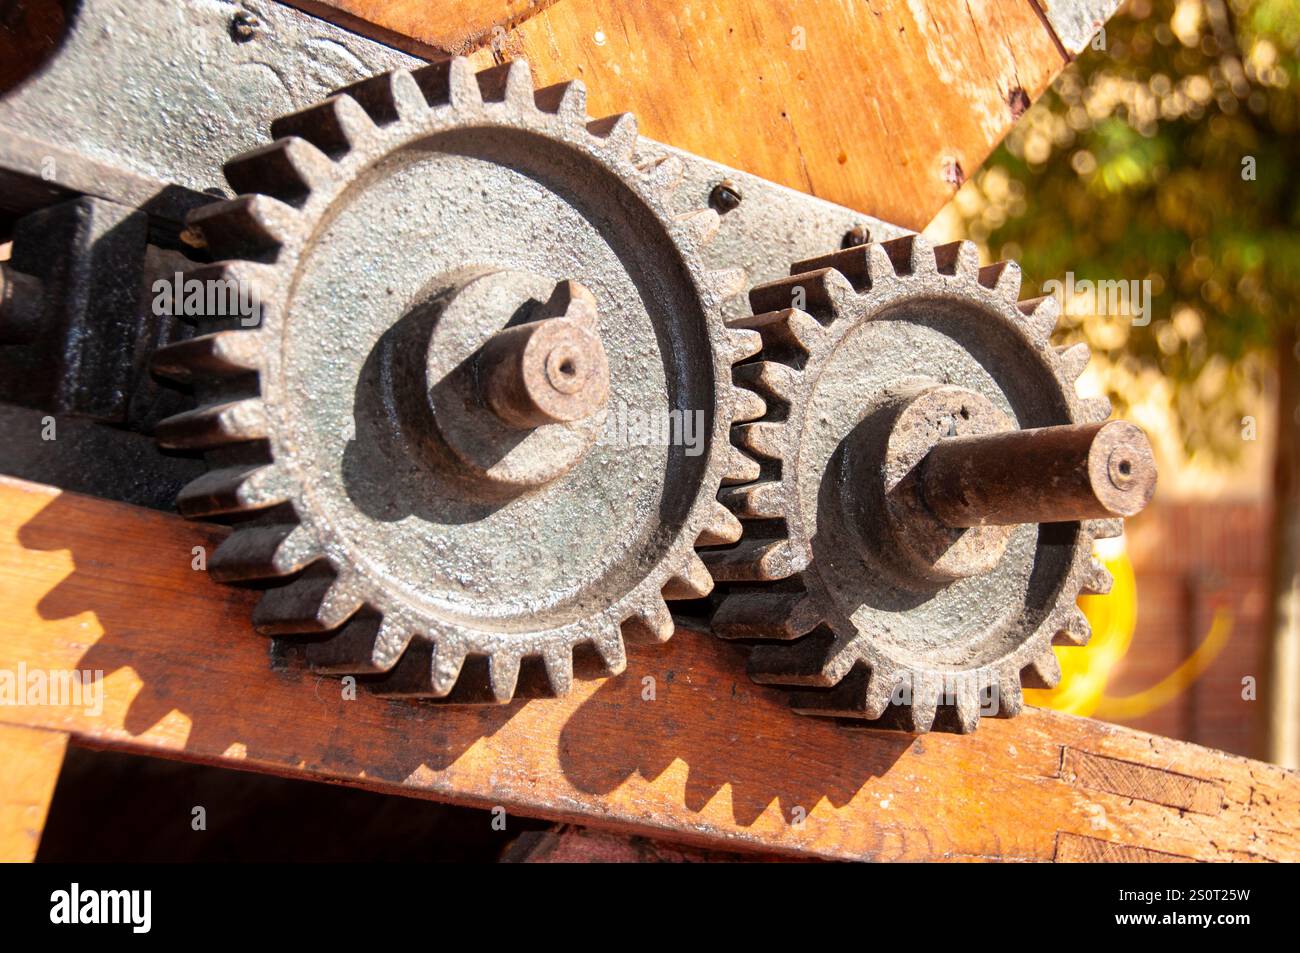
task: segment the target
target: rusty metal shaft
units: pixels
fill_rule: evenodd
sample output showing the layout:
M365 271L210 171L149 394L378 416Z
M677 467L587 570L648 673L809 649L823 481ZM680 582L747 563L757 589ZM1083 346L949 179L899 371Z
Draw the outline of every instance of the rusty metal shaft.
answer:
M539 319L502 329L484 347L480 362L486 403L503 422L518 429L529 429L551 424L574 422L591 415L606 403L609 387L608 361L597 329L594 297L576 281L560 282Z
M1150 444L1142 429L1122 420L1097 424L1068 425L943 439L929 452L921 467L922 493L927 506L945 523L954 527L1043 523L1132 516L1145 508L1156 485L1156 470Z

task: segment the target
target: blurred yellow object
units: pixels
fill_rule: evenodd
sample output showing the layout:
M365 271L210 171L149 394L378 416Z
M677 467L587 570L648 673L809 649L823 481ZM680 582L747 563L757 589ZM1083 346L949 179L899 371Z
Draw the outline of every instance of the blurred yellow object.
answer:
M1056 652L1062 671L1061 681L1054 690L1026 690L1024 699L1029 704L1083 716L1095 716L1111 720L1134 719L1164 705L1187 689L1226 645L1233 625L1229 610L1217 608L1208 634L1195 651L1167 676L1153 686L1130 696L1112 697L1105 695L1106 685L1130 646L1135 629L1137 608L1135 575L1122 537L1097 541L1095 554L1115 578L1111 592L1104 596L1083 596L1078 600L1093 629L1088 647L1058 647Z

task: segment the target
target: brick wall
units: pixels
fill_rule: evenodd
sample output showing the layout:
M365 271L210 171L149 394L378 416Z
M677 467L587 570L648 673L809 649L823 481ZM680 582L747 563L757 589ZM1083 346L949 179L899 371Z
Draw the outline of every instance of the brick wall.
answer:
M1242 678L1258 675L1263 642L1268 623L1269 512L1266 506L1255 501L1155 504L1128 525L1128 546L1137 577L1138 605L1137 628L1129 650L1107 688L1107 696L1127 696L1149 688L1171 672L1206 637L1217 605L1231 610L1233 626L1226 646L1189 690L1166 705L1126 724L1144 730L1248 756L1259 756L1255 739L1256 702L1242 700Z

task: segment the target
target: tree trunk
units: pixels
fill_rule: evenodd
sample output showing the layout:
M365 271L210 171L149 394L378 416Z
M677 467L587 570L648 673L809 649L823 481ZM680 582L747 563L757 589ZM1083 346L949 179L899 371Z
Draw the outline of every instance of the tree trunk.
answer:
M1264 757L1278 764L1293 769L1300 768L1300 354L1296 353L1300 343L1296 327L1288 326L1278 334L1278 381L1277 436L1273 486L1271 628L1266 647L1261 683L1264 714Z

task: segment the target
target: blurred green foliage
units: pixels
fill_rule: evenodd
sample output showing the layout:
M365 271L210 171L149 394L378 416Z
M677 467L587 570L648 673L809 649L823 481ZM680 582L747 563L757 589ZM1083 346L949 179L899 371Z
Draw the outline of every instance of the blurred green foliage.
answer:
M1077 280L1151 279L1151 324L1137 328L1128 318L1067 314L1062 323L1061 340L1087 339L1109 370L1104 381L1120 409L1135 401L1155 370L1166 380L1187 451L1232 456L1242 448L1240 418L1258 397L1276 327L1300 317L1300 0L1131 0L1025 116L972 184L978 195L961 204L969 233L1002 256L1019 259L1027 275L1043 281L1072 271Z

